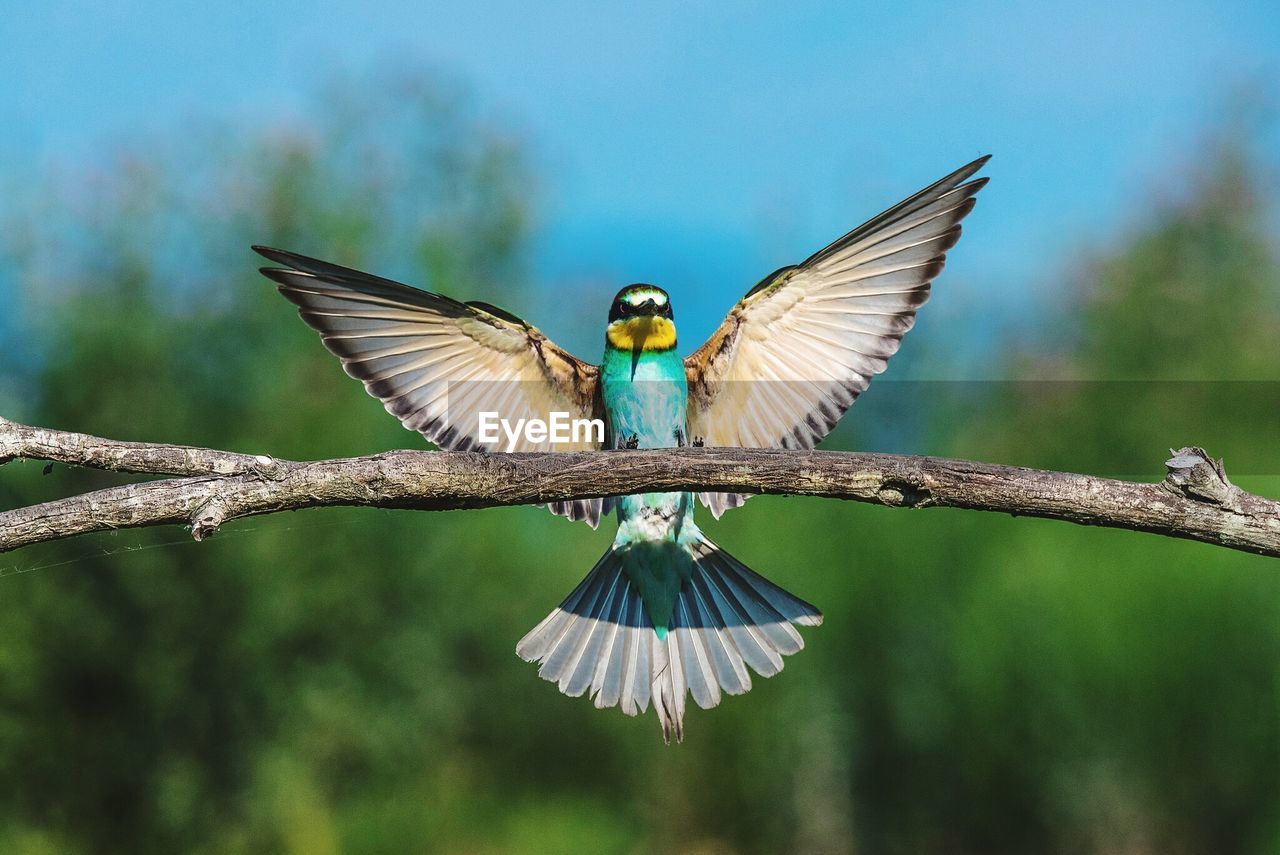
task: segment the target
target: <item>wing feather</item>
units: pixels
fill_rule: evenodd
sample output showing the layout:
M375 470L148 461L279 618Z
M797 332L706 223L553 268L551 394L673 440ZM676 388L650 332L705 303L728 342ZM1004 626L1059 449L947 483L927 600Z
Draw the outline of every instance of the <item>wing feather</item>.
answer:
M281 267L261 270L298 309L300 317L319 333L324 344L340 360L344 368L407 427L447 450L506 450L505 436L497 443L480 441L479 412L499 412L505 419L548 419L552 411L571 413L571 418L603 418L598 391L598 367L582 362L549 341L539 330L505 311L483 303L465 303L373 275L282 250L254 246L254 250ZM552 511L597 525L603 504L600 498L551 504ZM521 441L514 451L582 450L600 447L600 443L556 444Z
M983 156L864 223L798 265L784 267L762 280L736 305L706 343L684 361L690 392L688 433L708 446L811 448L824 438L897 350L902 336L912 328L916 311L928 300L931 282L942 272L946 254L960 238L962 219L975 207L975 196L988 179L972 177L990 158ZM740 494L700 494L700 499L718 516L749 498Z

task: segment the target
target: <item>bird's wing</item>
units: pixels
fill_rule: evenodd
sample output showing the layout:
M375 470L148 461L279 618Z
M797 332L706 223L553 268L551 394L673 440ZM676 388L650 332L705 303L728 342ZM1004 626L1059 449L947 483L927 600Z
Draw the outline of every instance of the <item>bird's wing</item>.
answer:
M298 308L302 320L319 332L324 345L341 360L344 368L407 427L447 450L507 450L507 437L499 430L497 443L480 441L479 413L493 411L514 425L517 419L549 419L552 412L565 412L573 419L603 418L597 390L599 367L582 362L548 340L539 330L497 307L477 302L465 303L362 272L277 249L254 246L255 251L282 267L261 269ZM603 500L590 499L551 504L552 511L597 526ZM566 451L601 448L600 442L532 443L521 437L513 451Z
M689 435L709 446L761 448L811 448L824 437L897 350L902 336L912 327L916 310L928 299L931 281L942 271L946 253L960 237L960 221L974 208L975 196L988 179L969 180L988 159L983 156L866 222L798 265L784 267L762 280L736 305L706 343L684 361L689 387ZM739 494L705 493L699 496L718 518L728 508L740 506L748 497Z

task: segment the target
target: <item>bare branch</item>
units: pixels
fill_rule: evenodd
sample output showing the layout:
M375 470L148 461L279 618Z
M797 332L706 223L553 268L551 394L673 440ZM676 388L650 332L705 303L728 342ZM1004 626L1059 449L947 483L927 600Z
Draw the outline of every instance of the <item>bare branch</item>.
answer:
M570 453L492 454L461 452L399 451L364 457L304 462L178 446L120 442L79 434L24 426L0 419L0 464L24 457L129 472L186 476L112 488L0 513L0 551L95 531L166 524L186 524L200 541L226 522L243 517L311 507L346 505L433 510L491 507L630 493L689 490L820 496L899 507L956 507L1142 531L1199 541L1280 558L1280 502L1244 492L1228 481L1221 464L1196 447L1174 452L1165 481L1142 483L949 459L871 453L707 448Z
M188 446L110 440L89 435L24 425L0 417L0 465L19 458L43 459L75 466L132 473L187 476L202 475L233 475L254 472L269 474L274 471L275 460L269 456L240 454Z

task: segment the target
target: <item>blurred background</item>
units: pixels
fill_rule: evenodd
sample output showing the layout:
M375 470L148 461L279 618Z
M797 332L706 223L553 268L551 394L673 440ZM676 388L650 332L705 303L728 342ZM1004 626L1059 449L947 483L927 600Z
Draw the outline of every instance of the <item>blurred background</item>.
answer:
M0 32L0 413L19 421L128 439L175 442L304 459L422 446L349 379L264 279L249 243L283 246L515 310L582 358L597 358L608 301L621 284L650 280L672 291L686 351L695 347L750 285L979 154L991 152L990 184L902 351L824 446L936 454L1158 480L1169 446L1204 444L1242 487L1280 497L1280 268L1276 204L1280 163L1280 14L1273 3L906 3L649 5L627 11L561 3L197 4L49 2L6 17ZM1280 853L1280 566L1272 560L1140 534L950 510L911 511L769 496L704 527L745 563L825 610L826 622L779 676L711 711L690 710L685 745L663 747L653 714L634 720L561 695L513 654L514 643L574 587L613 537L531 507L439 514L332 508L237 522L198 545L177 528L86 537L0 556L0 850L7 852L917 852ZM0 509L122 482L122 476L18 462L0 469Z

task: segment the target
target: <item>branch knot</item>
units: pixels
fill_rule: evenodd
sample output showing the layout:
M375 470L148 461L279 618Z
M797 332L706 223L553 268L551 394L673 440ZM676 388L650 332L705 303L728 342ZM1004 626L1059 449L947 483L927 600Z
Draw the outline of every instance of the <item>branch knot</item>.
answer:
M225 501L215 494L196 508L191 517L191 531L193 539L199 542L213 535L227 518L229 509Z
M1164 484L1170 489L1192 499L1217 505L1234 510L1238 508L1237 495L1240 491L1228 479L1221 459L1214 461L1203 448L1196 447L1185 447L1178 450L1169 449L1172 456L1165 464L1168 470Z

